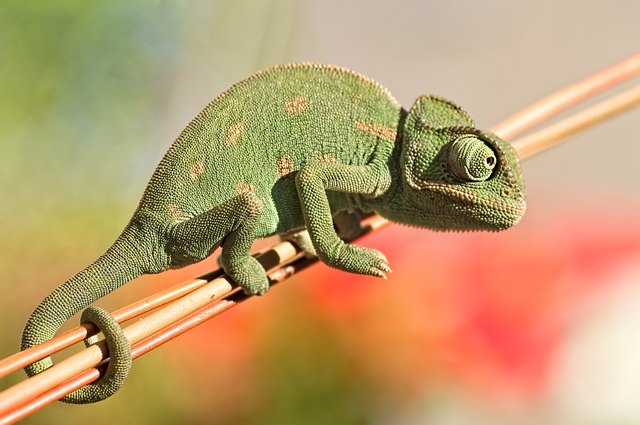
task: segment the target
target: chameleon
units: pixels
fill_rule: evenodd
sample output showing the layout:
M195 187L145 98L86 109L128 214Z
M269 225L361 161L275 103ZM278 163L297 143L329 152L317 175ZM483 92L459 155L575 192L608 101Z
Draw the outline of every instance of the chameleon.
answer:
M329 266L347 272L383 277L392 270L381 251L342 241L334 228L332 216L345 211L375 212L390 221L415 227L446 231L501 231L517 223L525 212L525 188L516 151L494 134L477 129L468 114L457 105L439 96L421 95L407 111L382 85L354 71L331 65L303 63L276 66L253 74L215 97L182 131L157 166L129 223L113 244L99 258L55 289L38 305L26 323L22 338L22 350L50 340L65 321L84 308L80 322L94 322L105 335L111 359L103 377L61 399L66 402L80 404L100 401L114 394L124 381L131 366L130 346L119 325L107 311L89 305L138 276L190 265L207 257L221 246L219 262L225 273L249 294L264 294L270 289L267 274L250 252L254 240L272 235L298 235L301 247ZM30 377L53 366L49 357L24 368Z

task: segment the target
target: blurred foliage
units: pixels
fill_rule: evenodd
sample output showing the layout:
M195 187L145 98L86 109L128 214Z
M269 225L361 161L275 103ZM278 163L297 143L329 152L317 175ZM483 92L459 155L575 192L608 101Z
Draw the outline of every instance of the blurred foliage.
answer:
M143 146L136 143L138 138L148 130L158 102L164 98L163 88L167 83L175 56L178 28L172 10L149 7L148 2L90 2L72 1L41 2L6 1L0 4L0 53L4 63L0 70L0 132L1 188L6 198L0 207L4 213L20 201L59 202L62 197L74 210L79 205L98 201L105 187L121 186L128 182L132 172L126 158L134 157ZM91 173L92 190L88 194L85 177Z

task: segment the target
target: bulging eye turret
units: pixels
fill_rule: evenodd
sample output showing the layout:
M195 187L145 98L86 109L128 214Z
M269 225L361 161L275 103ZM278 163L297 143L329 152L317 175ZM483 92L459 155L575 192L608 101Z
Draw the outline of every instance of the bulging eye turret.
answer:
M463 136L453 141L450 147L448 155L448 161L450 169L456 178L465 181L485 181L490 177L497 164L497 157L492 147L483 141L473 136Z

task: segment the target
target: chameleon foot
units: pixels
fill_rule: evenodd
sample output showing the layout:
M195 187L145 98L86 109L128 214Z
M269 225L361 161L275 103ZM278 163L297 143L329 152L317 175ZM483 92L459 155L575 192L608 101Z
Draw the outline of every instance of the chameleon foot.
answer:
M269 282L265 270L257 260L253 257L249 257L240 263L242 265L226 266L224 264L224 258L221 258L225 272L249 295L264 295L269 289Z
M341 244L338 255L334 258L322 259L327 264L338 269L350 272L386 278L385 273L391 273L387 258L381 252L375 249L365 247L353 244Z

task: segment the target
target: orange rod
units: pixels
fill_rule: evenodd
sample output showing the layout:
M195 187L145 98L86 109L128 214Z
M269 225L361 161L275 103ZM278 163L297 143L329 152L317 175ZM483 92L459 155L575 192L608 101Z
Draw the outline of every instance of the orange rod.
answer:
M19 352L4 359L0 360L0 378L64 349L88 337L96 334L99 330L92 324L86 324L68 331L44 343ZM193 291L207 283L205 279L191 279L186 281L117 310L112 313L117 322L121 323L179 298Z
M630 56L623 60L605 68L533 104L521 111L511 116L494 126L493 132L507 140L511 140L524 131L584 100L640 73L640 52Z
M514 147L518 153L521 159L530 157L547 149L590 127L640 105L640 84L614 97L610 98L565 119L513 142Z

